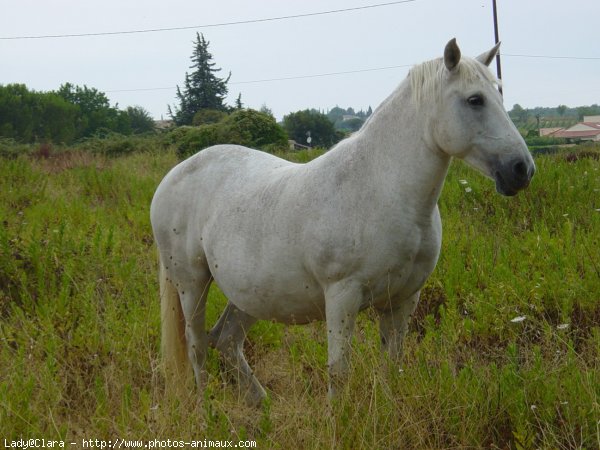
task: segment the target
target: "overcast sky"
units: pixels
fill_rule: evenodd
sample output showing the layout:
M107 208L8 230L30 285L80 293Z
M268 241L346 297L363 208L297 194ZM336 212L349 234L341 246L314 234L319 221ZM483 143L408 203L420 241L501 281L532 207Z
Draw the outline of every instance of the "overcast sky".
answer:
M492 0L415 0L406 3L307 17L162 32L62 38L26 39L0 39L0 84L23 83L33 90L54 90L66 82L98 88L122 108L132 105L142 106L156 118L167 117L167 104L175 104L175 86L182 83L189 66L196 30L205 34L216 63L225 77L231 71L228 103L232 105L240 92L245 106L258 109L265 103L279 120L287 113L308 108L327 110L336 105L359 109L375 108L406 76L410 65L441 56L446 42L455 36L464 54L475 56L494 45ZM497 0L503 57L502 68L507 110L517 103L524 107L568 105L572 107L600 103L600 0ZM148 0L140 1L118 0L0 0L0 38L29 36L95 33L195 26L297 15L380 4L393 0L306 0L302 1L262 0ZM339 74L273 81L256 81L327 74Z

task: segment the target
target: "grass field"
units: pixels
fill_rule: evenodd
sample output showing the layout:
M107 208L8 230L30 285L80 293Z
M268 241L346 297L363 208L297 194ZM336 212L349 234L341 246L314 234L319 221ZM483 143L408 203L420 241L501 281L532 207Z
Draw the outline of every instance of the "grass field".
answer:
M394 367L380 356L378 332L371 312L362 313L356 328L351 380L337 404L326 406L326 341L323 323L294 328L260 321L251 331L245 347L248 359L271 396L259 412L238 403L236 388L221 378L217 353L209 353L209 387L202 395L191 389L189 399L166 397L159 365L159 308L155 250L149 220L149 202L159 181L177 161L173 153L156 150L110 159L80 151L53 158L0 159L0 439L41 438L79 442L83 439L257 440L257 448L600 448L600 161L593 158L540 157L536 161L538 171L529 190L512 199L495 194L493 184L459 162L453 164L440 202L444 231L443 249L436 271L427 283L407 341L403 368ZM208 321L213 324L226 301L216 287L210 290ZM299 161L315 156L299 154Z

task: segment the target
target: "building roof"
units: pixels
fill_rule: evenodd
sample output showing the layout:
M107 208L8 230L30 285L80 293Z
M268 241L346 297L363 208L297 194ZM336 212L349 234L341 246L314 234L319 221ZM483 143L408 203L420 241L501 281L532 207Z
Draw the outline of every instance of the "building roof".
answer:
M600 123L592 122L582 122L581 124L586 126L589 127L594 128L600 130Z
M592 138L600 135L600 127L596 130L576 131L560 130L556 132L551 134L550 136L560 138Z
M540 136L547 136L552 135L558 131L564 130L564 128L560 127L553 127L549 128L540 128L539 131Z

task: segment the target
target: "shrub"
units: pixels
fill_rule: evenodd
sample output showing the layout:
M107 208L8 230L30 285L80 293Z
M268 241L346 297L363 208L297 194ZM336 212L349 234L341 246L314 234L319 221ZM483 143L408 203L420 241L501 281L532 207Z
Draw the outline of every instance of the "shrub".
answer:
M178 156L182 158L187 157L205 148L219 144L237 144L272 152L283 150L287 148L287 136L285 132L276 122L272 116L258 111L247 109L242 109L234 112L217 123L207 124L196 127L180 127L166 134L162 145L174 145Z
M223 111L211 109L202 109L195 114L191 123L195 126L205 125L210 124L218 123L226 118L227 114Z
M22 144L17 142L13 139L0 137L0 158L14 159L22 155L27 155L31 153L31 146L26 144Z
M277 145L283 147L287 147L287 135L283 129L279 126L271 115L250 109L242 109L236 111L224 120L223 125L224 137L228 137L232 139L232 143L237 143L255 148L263 149L266 145Z
M529 136L525 139L528 146L545 146L562 145L566 143L565 139L558 138L545 136L540 136L534 135L536 136Z
M170 138L175 140L176 150L177 155L181 158L187 157L203 149L219 143L223 143L227 142L219 139L219 126L216 124L211 124L198 127L184 127L174 130L174 135Z
M85 151L110 157L117 157L127 155L138 152L143 152L147 151L155 145L156 141L154 135L147 135L127 136L116 133L110 133L105 135L98 135L84 140L74 148Z

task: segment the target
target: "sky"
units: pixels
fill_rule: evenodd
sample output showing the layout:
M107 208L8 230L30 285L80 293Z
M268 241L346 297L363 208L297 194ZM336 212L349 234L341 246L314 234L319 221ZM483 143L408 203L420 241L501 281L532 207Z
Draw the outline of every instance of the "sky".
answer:
M106 93L113 106L142 106L156 119L168 119L167 105L176 105L175 86L181 85L189 68L196 32L201 32L210 43L209 49L224 78L231 72L227 103L232 106L240 93L244 106L259 109L265 104L279 121L288 113L310 108L326 111L336 106L367 110L370 105L374 110L407 75L411 65L442 56L446 42L455 37L464 55L476 56L494 46L492 0L415 0L385 5L394 0L305 0L301 1L263 0L141 0L0 0L0 84L21 83L36 91L56 90L65 82L92 87ZM564 104L573 107L600 103L600 0L497 0L505 107L510 110L517 103L526 108ZM27 39L5 39L18 37L115 32L190 27L170 31L74 37ZM308 14L381 4L381 6L327 14L233 25L202 26Z

